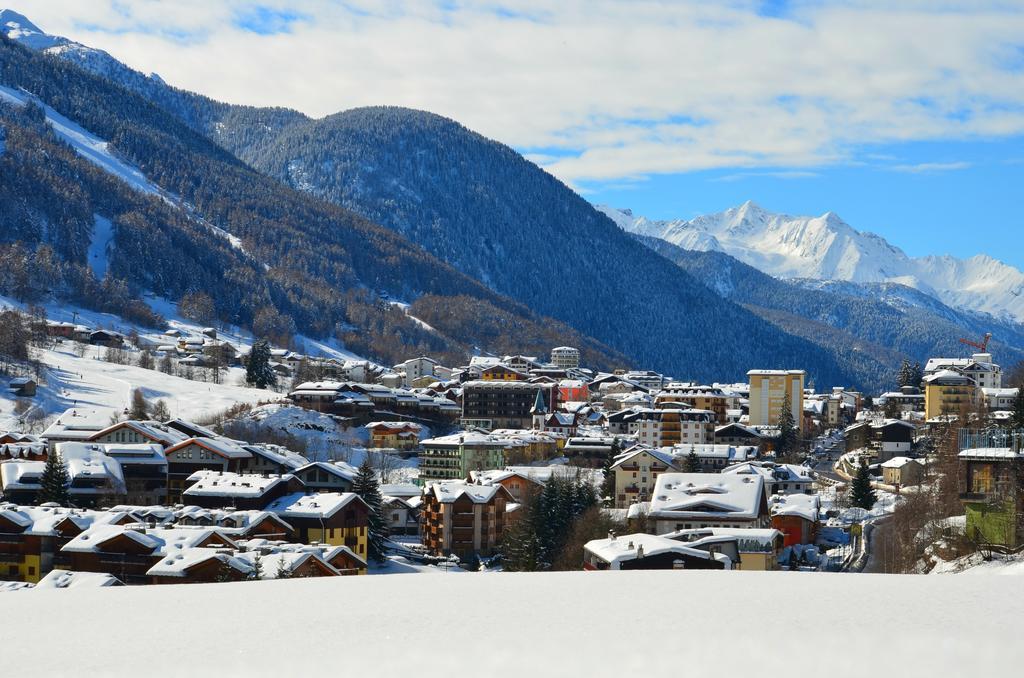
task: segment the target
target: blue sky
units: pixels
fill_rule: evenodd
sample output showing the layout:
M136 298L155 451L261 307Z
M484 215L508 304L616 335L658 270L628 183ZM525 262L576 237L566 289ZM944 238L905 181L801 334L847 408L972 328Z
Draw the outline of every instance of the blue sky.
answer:
M912 255L988 253L1024 269L1024 212L1016 206L1024 177L1024 4L1002 0L726 0L718 1L564 0L180 0L20 0L15 7L46 30L101 48L139 70L159 73L167 82L232 103L291 107L317 117L358 106L389 104L429 110L514 147L595 202L630 208L650 218L688 218L753 200L769 210L797 215L835 211L855 228L877 232Z

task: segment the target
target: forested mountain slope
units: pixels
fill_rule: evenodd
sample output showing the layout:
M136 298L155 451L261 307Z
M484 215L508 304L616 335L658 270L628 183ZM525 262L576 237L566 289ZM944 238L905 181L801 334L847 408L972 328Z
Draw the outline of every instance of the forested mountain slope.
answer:
M459 337L448 336L442 324L426 330L377 296L410 300L427 293L457 309L471 299L487 311L477 322L507 329L493 345L478 348L502 351L512 347L538 352L568 340L580 345L593 365L608 367L628 359L570 328L537 315L466 276L397 235L352 212L287 187L255 171L162 108L104 78L86 72L65 60L29 51L0 35L0 83L10 94L1 108L4 145L0 170L4 209L0 215L0 243L23 264L24 274L5 274L23 296L65 292L83 303L114 304L109 290L117 290L119 303L137 305L136 294L144 289L174 299L189 291L202 290L213 294L219 318L285 337L297 330L318 337L335 335L386 361L421 350L456 359L475 347ZM159 195L135 190L81 155L55 134L43 106L108 143L100 144L160 189ZM109 261L103 282L91 278L85 255L98 223L111 222ZM29 284L41 261L49 261L55 273ZM531 340L519 344L517 331ZM29 103L10 103L17 96Z

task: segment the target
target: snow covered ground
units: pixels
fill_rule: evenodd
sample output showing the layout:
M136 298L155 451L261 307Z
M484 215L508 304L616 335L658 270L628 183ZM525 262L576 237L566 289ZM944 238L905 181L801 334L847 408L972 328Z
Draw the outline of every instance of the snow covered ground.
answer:
M149 401L164 400L172 416L191 419L222 411L238 402L254 403L282 398L280 393L238 385L244 378L244 370L236 368L225 371L223 384L194 381L131 365L116 365L99 359L104 349L90 345L84 358L74 354L72 342L65 342L53 350L38 351L38 358L50 368L46 370L46 384L39 387L37 395L29 401L48 415L59 414L72 407L93 408L108 408L119 412L129 405L131 390L140 387ZM3 395L0 399L0 430L20 429L17 418L13 413L15 400Z
M1024 554L1005 556L998 554L993 554L989 560L985 560L981 553L976 553L951 561L944 561L938 560L929 574L960 574L983 575L1024 575Z
M319 674L431 677L461 675L495 678L531 676L740 676L808 672L840 677L868 675L918 677L1013 675L1024 660L1018 621L1024 617L1024 596L1008 595L1004 580L994 577L904 577L884 575L853 577L808 573L793 587L790 573L684 571L652 571L419 577L351 577L197 585L27 591L4 595L6 618L46 621L46 632L20 634L16 651L5 653L5 675L133 677L143 672L169 676L289 676ZM215 620L222 633L191 633L186 642L125 642L121 629L191 629L203 620ZM785 591L785 605L759 605L769 592ZM739 625L757 632L721 633ZM397 603L410 614L389 614ZM260 645L266 639L274 639L272 650Z

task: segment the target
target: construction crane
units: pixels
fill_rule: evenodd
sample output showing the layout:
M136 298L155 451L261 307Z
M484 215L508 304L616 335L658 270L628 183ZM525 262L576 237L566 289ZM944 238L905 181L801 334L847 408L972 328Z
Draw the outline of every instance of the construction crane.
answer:
M983 340L980 342L976 342L965 338L961 338L958 340L962 343L978 349L982 353L986 352L988 344L993 335L990 332L985 334Z

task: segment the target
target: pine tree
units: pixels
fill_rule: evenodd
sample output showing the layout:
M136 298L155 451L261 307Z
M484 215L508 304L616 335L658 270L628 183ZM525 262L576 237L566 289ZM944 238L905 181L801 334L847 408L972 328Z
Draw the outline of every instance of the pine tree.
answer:
M897 383L899 387L905 387L913 384L912 368L909 360L905 358L903 360L897 376Z
M293 577L292 572L285 567L283 555L278 558L277 567L275 573L275 578L280 580L281 579L288 579Z
M683 465L683 471L689 473L697 473L702 471L699 457L696 453L695 446L691 445L689 453L685 459Z
M70 481L67 464L60 455L55 452L50 454L47 458L41 478L38 499L40 503L54 502L62 506L67 506L69 502L68 488Z
M246 372L246 382L258 388L266 388L276 385L276 376L270 364L271 352L269 344L266 340L259 340L254 343L248 358Z
M898 404L893 398L887 398L884 408L884 415L886 419L897 419L901 418L901 412Z
M779 433L776 444L775 450L777 459L784 459L796 454L799 443L799 431L796 427L793 415L789 407L783 407L779 417L778 423Z
M863 464L859 467L856 475L851 483L850 490L850 499L853 506L862 508L866 510L871 510L877 501L877 497L875 491L871 486L871 479L867 465Z
M383 502L380 492L378 479L368 455L359 468L353 483L353 492L359 495L369 507L368 518L368 557L378 563L384 562L386 554L386 542L389 535L388 525L383 512Z
M133 420L146 420L148 417L148 404L141 389L137 388L132 391L129 418Z
M916 361L911 369L911 380L909 385L917 388L921 386L921 383L924 377L921 363Z
M261 580L263 577L263 569L261 555L257 550L254 556L252 563L252 569L248 577L253 580Z

